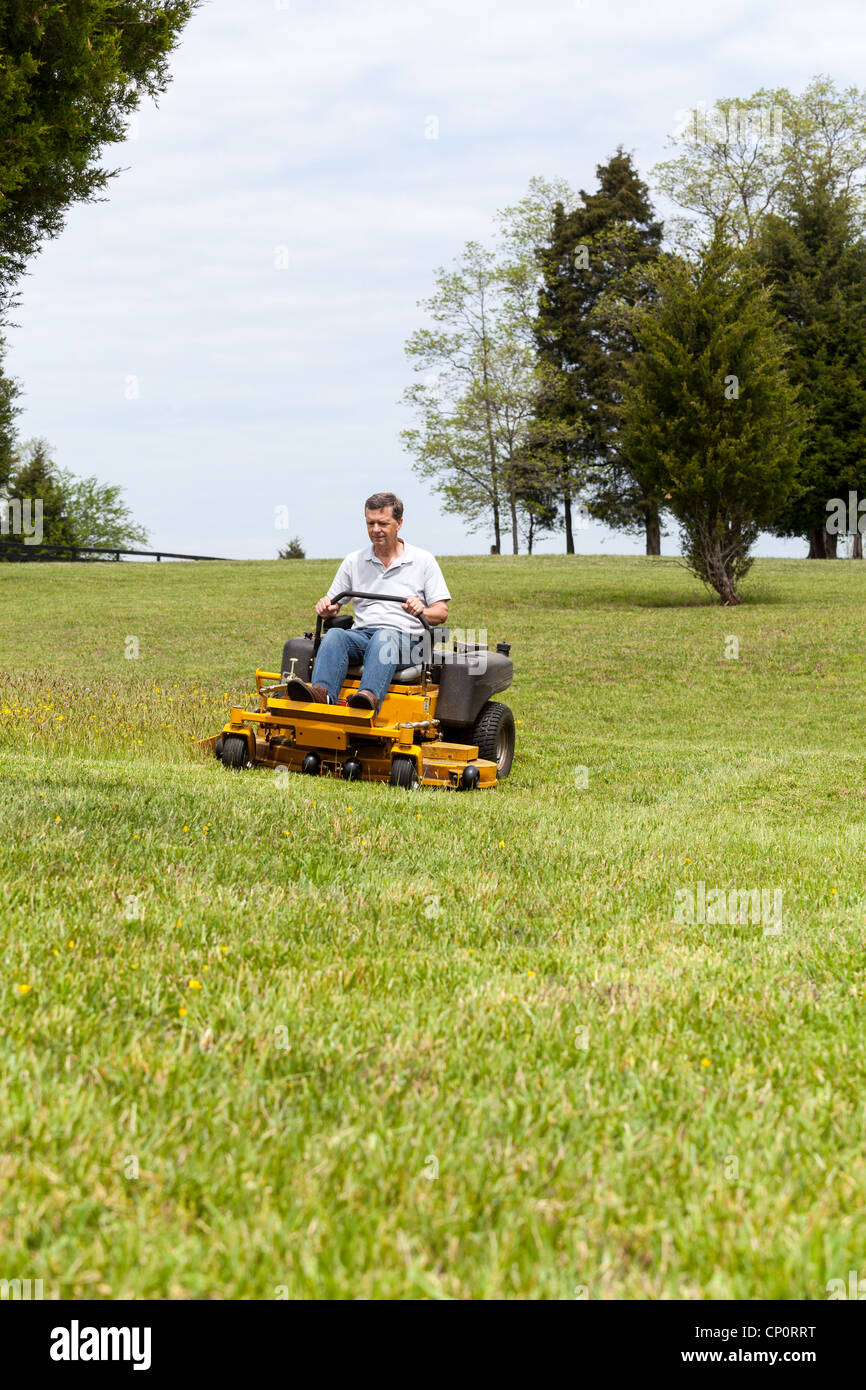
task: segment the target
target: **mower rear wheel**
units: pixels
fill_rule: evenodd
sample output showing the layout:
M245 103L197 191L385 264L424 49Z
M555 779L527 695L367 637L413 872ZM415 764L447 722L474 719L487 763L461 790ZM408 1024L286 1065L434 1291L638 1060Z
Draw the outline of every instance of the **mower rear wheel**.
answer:
M482 708L474 723L471 736L468 742L477 745L479 757L496 763L497 779L504 779L511 769L515 746L515 724L513 714L509 707L497 701L488 701Z
M410 756L398 754L393 757L391 765L390 778L390 786L410 790L414 790L418 788L419 783L417 767L414 759Z
M220 755L223 764L230 769L240 769L245 767L250 763L247 741L242 735L227 735L224 740Z

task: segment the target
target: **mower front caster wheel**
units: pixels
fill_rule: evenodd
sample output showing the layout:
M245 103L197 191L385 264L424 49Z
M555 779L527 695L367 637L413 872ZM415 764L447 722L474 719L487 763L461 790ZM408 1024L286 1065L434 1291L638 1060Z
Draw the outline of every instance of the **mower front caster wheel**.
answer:
M319 775L321 768L321 760L318 754L312 752L305 755L302 764L302 773L310 775Z
M405 755L395 755L392 760L390 775L390 785L408 790L416 790L419 785L417 767L414 759Z
M238 735L227 735L224 740L219 756L226 767L232 769L240 769L250 765L249 752L246 739Z

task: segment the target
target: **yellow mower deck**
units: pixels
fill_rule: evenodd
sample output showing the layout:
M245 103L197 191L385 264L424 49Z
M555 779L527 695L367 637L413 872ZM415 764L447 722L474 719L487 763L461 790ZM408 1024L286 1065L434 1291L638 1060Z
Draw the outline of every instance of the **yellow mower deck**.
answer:
M300 773L305 755L315 753L320 757L322 773L341 777L343 765L350 757L361 762L361 781L389 781L393 756L413 758L421 785L457 788L468 765L478 769L480 789L497 785L496 762L479 758L477 746L440 740L435 713L439 687L422 681L412 685L392 685L377 713L345 706L295 702L267 688L281 683L280 674L256 670L256 684L260 705L259 710L232 707L229 722L223 727L222 736L239 735L246 739L250 761L255 765L285 767ZM346 700L360 686L357 680L345 681L339 699ZM200 741L200 745L213 751L220 735Z

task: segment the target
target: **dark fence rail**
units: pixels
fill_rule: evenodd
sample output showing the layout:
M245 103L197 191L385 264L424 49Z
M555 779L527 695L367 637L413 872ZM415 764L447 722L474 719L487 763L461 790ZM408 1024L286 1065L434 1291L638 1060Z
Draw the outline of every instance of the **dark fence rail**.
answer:
M10 552L14 552L14 559L28 561L43 560L47 558L75 561L82 561L103 555L112 557L118 562L123 555L152 558L159 562L162 558L197 561L212 561L226 559L222 557L184 554L162 551L150 551L134 550L112 547L52 545L43 544L35 545L6 541L0 538L0 562L5 558L11 558Z

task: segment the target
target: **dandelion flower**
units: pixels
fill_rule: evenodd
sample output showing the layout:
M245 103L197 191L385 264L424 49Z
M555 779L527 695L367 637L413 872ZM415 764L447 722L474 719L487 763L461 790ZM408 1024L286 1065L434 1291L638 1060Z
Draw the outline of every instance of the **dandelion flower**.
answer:
M187 1008L184 1006L179 1007L179 1015L181 1018L186 1016L188 1012Z
M710 1059L705 1057L701 1061L701 1065L705 1067L709 1067L712 1065Z
M196 990L200 990L202 987L199 981L195 979L190 979L188 983L188 988Z
M19 993L22 995L26 995L32 989L31 985L27 984L18 984L17 988Z

